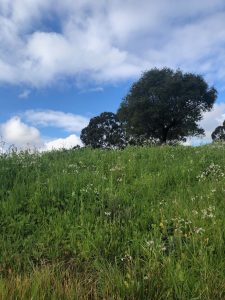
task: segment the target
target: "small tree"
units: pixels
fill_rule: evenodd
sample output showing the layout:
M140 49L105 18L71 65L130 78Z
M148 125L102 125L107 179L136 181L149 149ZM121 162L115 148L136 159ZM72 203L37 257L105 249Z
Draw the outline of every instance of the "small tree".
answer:
M91 119L88 126L81 131L81 135L80 137L85 146L90 146L94 148L122 148L127 145L125 132L120 121L119 120L116 114L109 112L104 112L98 116Z
M211 136L213 141L225 141L225 119L222 126L218 126L213 132Z
M181 141L185 141L187 136L195 136L204 134L204 130L199 127L199 122L202 118L202 113L211 110L218 94L214 88L210 88L201 76L189 73L184 73L179 70L175 71L167 68L163 69L153 69L145 73L138 81L134 83L126 97L123 100L117 113L121 121L124 122L127 132L132 135L144 136L148 139L152 139L161 143Z

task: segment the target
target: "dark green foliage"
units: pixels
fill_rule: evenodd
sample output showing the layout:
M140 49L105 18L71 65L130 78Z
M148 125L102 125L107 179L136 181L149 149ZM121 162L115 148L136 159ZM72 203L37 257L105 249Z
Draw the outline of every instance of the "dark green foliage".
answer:
M144 73L142 77L136 82L132 86L127 96L124 98L118 111L118 115L121 121L125 123L127 131L131 134L138 135L144 135L148 138L152 138L157 140L161 143L165 143L168 141L183 141L187 136L200 135L204 134L204 130L200 128L198 123L202 117L202 113L211 110L218 94L214 88L210 88L201 76L189 73L184 73L180 70L174 71L165 67L164 69L153 69Z
M222 126L218 126L213 132L211 136L214 142L215 141L225 141L225 121L224 121Z
M125 132L121 123L118 118L114 113L108 112L104 112L98 116L91 119L88 126L82 130L80 137L85 146L90 146L94 148L122 148L127 145L126 140Z

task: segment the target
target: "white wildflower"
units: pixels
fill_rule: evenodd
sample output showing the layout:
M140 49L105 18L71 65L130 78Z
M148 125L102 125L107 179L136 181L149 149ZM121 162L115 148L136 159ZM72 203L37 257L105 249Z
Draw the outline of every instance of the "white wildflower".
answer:
M204 229L200 227L201 228L194 228L194 232L198 234L204 233L206 231Z
M105 212L104 214L107 216L111 216L111 212Z
M146 242L147 246L149 246L149 247L154 245L154 241L152 240Z

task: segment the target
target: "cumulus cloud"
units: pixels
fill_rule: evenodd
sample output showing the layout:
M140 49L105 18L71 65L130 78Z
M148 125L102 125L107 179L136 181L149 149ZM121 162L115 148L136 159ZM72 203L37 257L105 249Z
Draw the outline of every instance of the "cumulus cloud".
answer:
M42 151L47 151L63 149L70 149L77 145L82 146L82 143L80 139L77 135L73 134L65 138L60 138L49 141L44 143L44 145L39 149Z
M28 124L23 123L19 117L13 117L6 122L0 125L0 134L4 142L9 145L14 145L18 147L28 147L32 145L33 146L39 146L41 142L40 132L37 128L26 125Z
M69 149L77 145L82 146L82 143L78 135L72 134L64 138L47 138L41 135L41 132L37 128L30 126L22 121L19 116L14 116L4 123L0 124L0 134L1 138L0 145L0 152L2 152L5 144L5 151L11 145L15 146L19 149L33 149L41 151L48 151L62 149Z
M77 145L82 146L82 143L78 134L74 134L77 132L78 133L87 125L89 120L83 116L75 115L70 113L66 113L59 111L46 110L42 111L29 110L23 113L19 116L15 116L11 118L4 123L0 124L0 132L1 140L5 142L6 146L6 150L10 145L15 145L19 149L35 149L41 151L48 151L62 149L69 149ZM64 138L52 138L43 136L37 127L49 127L60 128L67 132L73 133Z
M79 132L85 127L88 125L89 120L85 117L78 115L73 114L71 113L67 113L59 111L47 110L29 110L22 114L22 115L25 120L35 126L50 127L54 127L63 129L68 132Z
M24 83L36 86L47 85L68 77L85 82L89 80L98 82L115 81L136 77L146 68L167 66L205 74L210 81L223 80L225 73L225 4L223 0L193 0L187 1L175 0L171 1L163 0L154 1L126 0L122 1L118 0L106 1L79 0L75 1L69 0L32 0L0 0L0 81L17 84Z

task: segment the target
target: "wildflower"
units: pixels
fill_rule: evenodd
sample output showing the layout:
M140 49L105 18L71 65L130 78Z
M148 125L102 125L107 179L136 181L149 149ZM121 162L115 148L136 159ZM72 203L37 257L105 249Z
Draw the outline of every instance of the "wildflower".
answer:
M132 256L128 255L130 254L125 254L125 256L121 258L122 263L124 261L130 261L131 263L132 259Z
M154 241L152 240L148 241L145 243L149 246L153 246L154 245Z
M166 251L166 247L164 246L162 246L161 249L162 251Z
M159 202L159 206L160 204L161 206L167 203L165 202L167 201L163 200Z
M189 225L193 223L192 222L191 220L187 220L186 222L185 220L185 225Z
M201 210L202 214L202 219L210 218L214 218L216 216L212 213L215 211L215 207L213 206L209 206L208 208L204 209Z
M176 234L182 234L182 230L179 228L177 228L174 230Z
M192 202L196 200L196 197L192 197L191 200Z
M206 216L209 218L213 218L215 216L211 213L210 213Z
M208 210L211 211L215 211L215 206L209 206Z
M204 233L206 231L204 229L200 227L201 228L194 228L194 232L198 234Z
M212 177L217 181L222 177L224 177L225 175L222 171L221 167L219 165L212 163L198 176L197 175L197 179L200 181L202 181L206 180L206 178Z
M111 212L106 212L104 213L106 216L110 216L111 214Z
M125 167L118 166L117 165L109 170L112 172L118 171L122 171L124 168Z
M70 164L69 163L68 168L73 168L78 166L75 164Z

